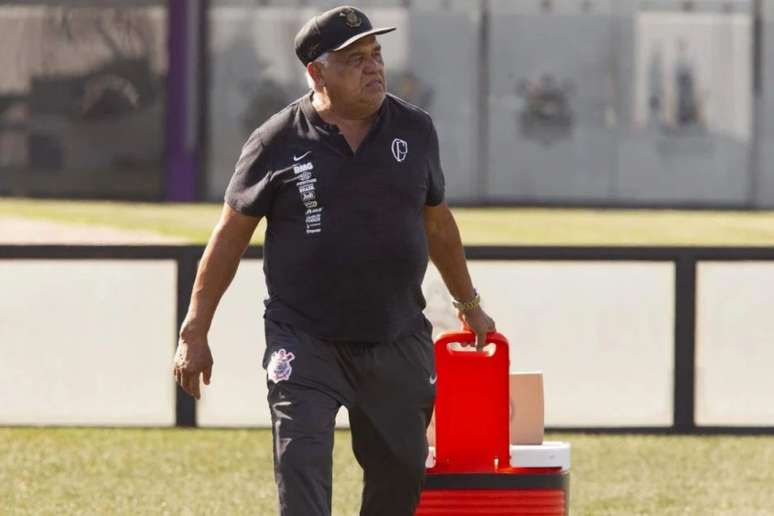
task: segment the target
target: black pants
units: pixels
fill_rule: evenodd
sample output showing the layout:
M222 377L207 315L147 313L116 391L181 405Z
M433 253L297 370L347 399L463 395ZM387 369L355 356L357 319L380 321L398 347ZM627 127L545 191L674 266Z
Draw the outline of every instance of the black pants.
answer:
M343 343L318 339L288 325L266 320L267 350L262 363L268 374L268 400L272 416L275 472L281 516L327 516L331 515L333 434L335 416L342 405L348 407L354 455L364 471L361 516L410 516L414 514L423 484L427 452L426 429L431 417L435 395L435 370L430 323L421 331L387 343Z

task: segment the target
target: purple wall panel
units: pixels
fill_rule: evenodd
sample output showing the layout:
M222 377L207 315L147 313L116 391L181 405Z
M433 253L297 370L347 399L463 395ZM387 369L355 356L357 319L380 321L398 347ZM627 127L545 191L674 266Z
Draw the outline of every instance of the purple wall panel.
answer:
M201 22L206 10L205 0L169 0L169 62L166 141L167 171L166 200L181 202L197 200L200 165L199 113L201 49Z

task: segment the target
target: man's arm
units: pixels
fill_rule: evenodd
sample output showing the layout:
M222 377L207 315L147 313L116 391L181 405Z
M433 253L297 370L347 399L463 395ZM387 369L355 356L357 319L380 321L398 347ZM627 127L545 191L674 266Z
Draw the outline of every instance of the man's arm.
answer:
M456 301L465 302L473 300L476 296L467 267L459 231L448 205L445 201L437 206L424 208L424 220L430 258L438 269L449 291ZM485 344L485 337L487 332L495 331L495 323L483 310L479 304L470 310L459 311L458 315L463 324L477 334L477 348L482 348Z
M213 361L207 339L207 335L217 306L223 294L233 279L240 260L260 219L240 214L224 203L220 219L207 245L199 264L188 311L180 331L173 372L176 380L187 393L199 400L200 396L199 378L202 374L205 385L210 383Z

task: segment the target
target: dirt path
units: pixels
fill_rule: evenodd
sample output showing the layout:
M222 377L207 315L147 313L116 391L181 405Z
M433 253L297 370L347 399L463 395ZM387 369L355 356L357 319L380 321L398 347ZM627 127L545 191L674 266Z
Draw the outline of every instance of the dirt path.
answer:
M67 224L32 219L0 216L0 244L83 244L88 245L111 244L167 244L186 243L183 239L156 234L151 232L126 230L103 226Z

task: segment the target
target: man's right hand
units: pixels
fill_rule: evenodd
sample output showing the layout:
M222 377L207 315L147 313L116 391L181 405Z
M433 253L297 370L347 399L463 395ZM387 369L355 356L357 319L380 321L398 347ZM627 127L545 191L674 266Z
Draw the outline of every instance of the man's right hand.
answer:
M208 343L206 333L202 335L185 335L181 333L175 355L173 373L176 381L186 393L200 400L200 375L202 375L204 384L209 386L212 372L213 358Z
M200 374L205 385L209 385L212 371L213 361L207 339L207 332L211 324L218 302L235 275L240 260L261 217L243 215L224 203L221 217L209 241L199 262L187 314L181 327L177 350L175 354L173 372L175 379L185 392L200 400Z

